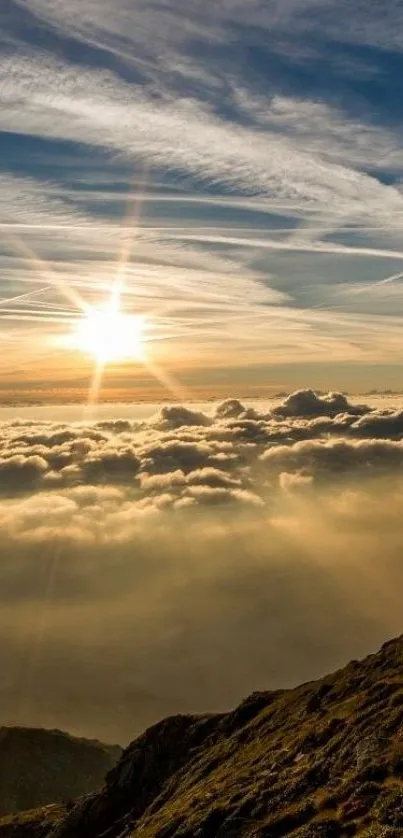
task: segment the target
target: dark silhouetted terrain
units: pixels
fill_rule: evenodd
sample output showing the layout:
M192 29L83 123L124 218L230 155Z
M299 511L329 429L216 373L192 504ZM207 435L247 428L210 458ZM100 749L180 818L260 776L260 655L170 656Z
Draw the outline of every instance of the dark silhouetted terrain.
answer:
M291 690L254 694L231 713L209 716L179 716L168 718L148 730L125 750L117 766L109 772L102 789L77 801L73 808L48 808L1 822L0 838L43 838L187 838L281 838L290 834L295 838L334 838L357 835L376 838L392 838L403 835L403 638L387 643L380 652L320 680Z
M0 731L0 815L12 813L51 803L64 801L91 792L101 784L107 772L115 765L121 754L119 747L105 745L99 742L76 738L59 731L16 727L2 727Z

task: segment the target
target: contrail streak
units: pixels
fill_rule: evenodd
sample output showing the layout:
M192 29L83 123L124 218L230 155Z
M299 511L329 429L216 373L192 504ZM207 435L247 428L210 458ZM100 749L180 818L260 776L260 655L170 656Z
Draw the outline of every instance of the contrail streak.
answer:
M399 272L399 273L389 276L375 283L376 286L379 286L388 284L403 278L403 272Z
M48 285L61 291L66 298L77 308L82 311L86 311L86 306L80 295L69 286L63 279L59 277L50 270L48 265L41 259L35 251L31 248L21 239L14 235L10 234L7 238L10 243L14 246L16 250L21 252L25 257L29 265L33 267L39 275L46 279Z
M13 297L7 297L0 299L0 306L20 301L26 300L39 295L45 292L45 291L52 290L52 286L48 285L33 291L23 293Z

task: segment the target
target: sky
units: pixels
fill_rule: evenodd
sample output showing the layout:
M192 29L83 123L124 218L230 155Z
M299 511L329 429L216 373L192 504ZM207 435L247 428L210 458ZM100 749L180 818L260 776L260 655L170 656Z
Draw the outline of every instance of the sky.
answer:
M106 401L258 397L305 387L359 391L401 388L403 301L402 73L403 67L403 8L399 0L348 3L344 0L207 0L203 4L185 0L0 0L0 396L3 403L82 401L91 397L98 364L97 396ZM76 335L88 327L88 313L108 304L113 288L118 288L119 310L141 334L141 351L114 353L101 365L99 344L115 343L118 329L98 328L96 351Z
M255 690L285 687L325 674L401 632L403 469L403 118L403 5L400 0L143 0L0 0L0 672L0 724L40 725L124 744L151 723L171 713L226 710Z

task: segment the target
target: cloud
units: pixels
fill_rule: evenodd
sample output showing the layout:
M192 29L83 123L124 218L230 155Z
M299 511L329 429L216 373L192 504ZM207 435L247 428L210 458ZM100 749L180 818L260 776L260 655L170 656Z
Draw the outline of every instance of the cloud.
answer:
M25 456L17 453L0 460L0 475L3 486L8 493L14 487L17 491L24 490L24 491L32 489L38 483L45 473L47 469L47 461L38 455Z
M312 485L313 481L312 476L296 473L282 472L279 477L279 483L281 488L286 492L294 492L299 490L303 490Z
M163 431L176 429L185 426L205 426L211 424L211 420L205 414L191 410L183 406L163 406L155 422L155 426Z
M360 1L353 10L346 3L336 4L335 0L287 0L280 4L274 0L263 3L259 0L250 0L246 3L238 0L227 0L218 3L208 2L202 11L195 2L187 3L182 0L169 0L162 7L153 2L138 2L134 9L124 0L115 1L113 8L105 1L87 0L84 7L76 0L71 0L63 5L46 0L24 0L20 3L59 30L112 50L121 55L127 54L130 45L136 45L140 55L148 58L156 73L159 65L155 60L161 50L164 57L187 53L192 43L222 42L228 39L228 32L235 36L233 25L248 26L252 19L270 40L279 40L278 50L287 49L287 37L313 32L317 39L333 38L335 42L365 44L397 49L402 48L401 26L402 15L399 0L391 0L386 11L376 3L372 6ZM304 43L307 54L315 54L314 44ZM298 43L299 49L303 50L303 43ZM194 59L191 65L194 73L195 63Z
M348 164L352 167L371 166L372 170L384 171L389 169L394 172L401 169L403 165L400 137L390 129L373 124L356 121L334 105L330 105L323 101L317 101L278 94L268 98L262 96L254 97L250 90L234 88L234 97L242 111L258 124L271 129L275 128L288 136L298 138L299 147L311 152L314 148L328 159Z
M390 470L400 470L403 460L403 446L401 442L369 440L364 440L356 442L340 439L333 439L328 441L322 440L305 441L297 442L291 446L280 446L266 450L262 455L263 462L274 472L288 471L303 472L313 477L328 480L333 476L347 473L358 475L362 472L367 475L386 472Z
M226 402L206 414L178 406L146 421L115 420L92 424L4 421L0 428L1 497L0 502L0 614L2 683L0 711L4 723L43 724L123 742L166 713L215 710L231 706L253 689L273 688L312 678L366 651L400 629L403 434L391 423L390 438L362 437L366 419L377 435L377 422L394 415L361 408L334 395L315 395L315 415L283 415L267 408L251 410L240 402ZM313 403L311 392L284 399L281 406ZM348 413L335 414L336 403Z
M360 3L340 22L339 6L332 0L247 1L227 0L205 6L173 0L161 3L36 0L10 0L2 34L3 49L0 64L1 129L4 146L0 212L5 251L0 260L0 312L3 339L13 366L21 368L21 345L27 346L30 359L28 398L43 374L49 391L55 383L55 367L63 372L62 388L66 391L71 360L56 341L79 315L78 294L91 304L106 296L121 253L131 252L125 275L125 306L153 314L152 349L178 366L211 370L223 355L227 366L299 361L300 383L306 381L301 365L329 354L333 362L401 364L400 303L396 290L383 293L380 309L370 284L383 278L387 259L396 275L403 256L400 244L403 160L395 62L402 47L400 4L389 2L387 11ZM367 330L376 326L367 313L377 320L377 338L368 342ZM134 242L130 219L134 200L137 229ZM7 381L6 364L1 364L1 383ZM303 263L310 280L301 282ZM88 372L77 356L84 380ZM359 286L359 299L349 292ZM351 384L338 378L337 387Z
M29 348L31 378L36 382L44 370L48 390L59 376L58 386L67 389L71 360L59 341L80 315L79 297L94 303L107 294L122 248L133 250L126 271L125 304L128 310L139 310L150 316L149 348L177 364L210 370L221 356L235 367L242 363L286 362L297 356L301 364L329 352L335 365L340 361L399 363L401 347L397 334L402 328L394 296L384 297L382 312L375 310L370 282L358 297L351 294L356 278L355 256L364 260L359 272L375 271L373 260L402 261L397 232L402 204L401 190L370 177L351 161L345 171L340 163L351 127L351 144L367 134L356 120L343 135L341 113L314 101L275 96L268 112L273 125L267 131L250 124L234 125L203 102L169 96L158 102L143 86L126 83L110 72L71 66L49 56L19 55L14 59L4 56L4 130L19 129L56 139L65 139L126 154L135 165L149 155L157 166L210 182L217 191L254 192L248 201L240 197L172 194L156 195L149 189L144 225L137 230L135 247L130 245L132 231L116 222L122 210L122 188L114 193L102 183L98 194L90 183L86 190L70 161L63 183L24 174L3 175L0 208L7 251L0 261L2 337L14 366L21 367L21 344ZM321 277L311 296L322 304L305 306L307 289L300 283L300 260L310 258L309 270L316 272L315 260L341 255L351 272L340 295L337 275L333 284ZM329 158L328 136L323 134L323 158L302 146L312 114L317 138L328 122L336 138L342 132L339 151ZM334 230L346 221L356 229L359 221L388 231L384 241L372 241L361 232L357 243L346 230L343 242ZM288 280L276 275L281 258L290 260L291 272L284 270ZM376 148L393 147L388 131ZM82 380L88 375L82 359L75 357L74 362L83 367ZM2 363L0 372L5 382L8 364ZM389 320L386 335L384 313L398 317ZM373 314L351 315L357 307ZM129 178L125 173L118 167L115 178ZM273 162L273 172L267 170L267 159ZM17 293L8 290L11 278ZM54 77L61 82L55 93ZM131 200L123 194L125 208ZM272 276L271 259L277 265ZM54 125L61 134L53 137Z
M106 420L94 425L32 422L3 422L0 426L0 471L3 476L1 492L6 496L28 494L36 490L67 490L72 487L123 486L133 500L143 503L160 492L163 496L202 498L202 492L190 490L194 486L223 490L215 496L224 500L224 489L232 499L242 498L238 491L253 492L265 502L265 489L262 480L262 464L273 473L309 471L313 476L363 468L377 472L381 468L392 469L400 465L403 442L402 411L388 408L381 410L351 401L341 393L318 394L312 390L299 390L266 411L243 405L239 400L231 399L222 402L210 413L179 405L164 405L159 413L142 422L125 419Z
M353 427L354 433L358 436L370 437L380 439L401 438L403 434L403 414L402 410L384 410L382 411L375 411L371 414L364 415Z
M251 127L227 121L194 97L150 96L143 85L126 83L107 71L83 70L71 64L56 61L49 56L23 57L16 55L11 59L6 55L0 66L3 93L2 130L28 133L51 139L66 139L125 153L130 159L143 160L160 169L187 173L208 183L219 183L248 193L312 204L326 210L331 199L333 212L358 216L391 216L402 210L403 200L399 190L369 175L363 170L345 165L341 147L333 162L324 150L326 143L323 137L322 154L318 157L319 145L313 154L311 145L304 146L290 134L276 130L274 109L272 130L256 131ZM391 140L379 132L381 142L390 150ZM359 135L359 125L355 121L350 132ZM308 101L305 109L316 107ZM55 90L54 77L60 81ZM324 117L319 111L320 127ZM340 118L336 112L334 123ZM24 116L21 120L21 102Z
M0 39L0 127L3 146L0 203L3 254L0 259L1 393L8 400L82 398L92 371L84 359L67 353L59 339L73 328L83 305L103 302L125 255L123 308L146 314L150 360L175 370L196 399L197 394L257 393L305 382L314 368L318 386L335 370L339 389L361 381L360 368L371 369L364 386L384 385L384 366L398 378L402 357L400 297L396 282L381 286L382 278L399 275L403 254L399 240L403 207L399 76L403 26L402 4L339 0L208 0L202 5L194 0L9 0ZM166 712L224 708L252 690L309 678L369 649L400 626L403 421L401 410L372 409L342 395L299 390L272 409L230 398L209 412L192 405L165 407L147 423L118 418L94 424L4 422L0 428L0 629L2 633L0 711L3 720L67 727L81 733L124 740ZM105 371L109 397L148 396L155 384L147 370L125 365Z
M322 396L318 395L312 390L300 390L287 397L283 403L273 409L272 414L287 417L296 417L334 416L344 413L348 413L351 415L358 415L370 412L367 406L359 406L349 404L347 397L340 393L332 393Z
M219 404L216 409L216 416L220 419L233 419L241 417L245 419L252 417L256 418L256 411L250 408L246 408L238 399L227 399Z

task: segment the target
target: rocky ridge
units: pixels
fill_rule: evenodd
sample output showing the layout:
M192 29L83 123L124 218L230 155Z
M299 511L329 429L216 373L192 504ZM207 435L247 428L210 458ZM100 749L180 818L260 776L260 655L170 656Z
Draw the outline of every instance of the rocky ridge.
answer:
M152 727L126 749L116 767L109 772L100 791L79 799L71 809L40 810L0 824L0 838L119 838L284 838L347 838L354 835L369 838L396 838L403 834L403 638L386 643L378 653L315 682L292 689L253 694L231 713L201 716L173 716Z

